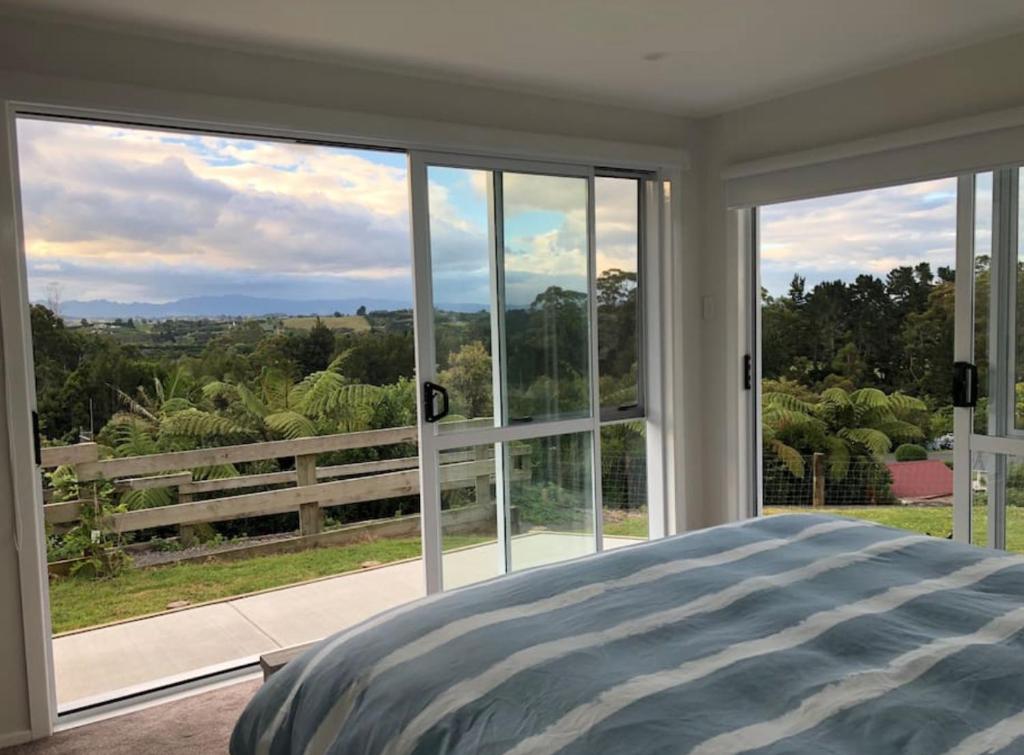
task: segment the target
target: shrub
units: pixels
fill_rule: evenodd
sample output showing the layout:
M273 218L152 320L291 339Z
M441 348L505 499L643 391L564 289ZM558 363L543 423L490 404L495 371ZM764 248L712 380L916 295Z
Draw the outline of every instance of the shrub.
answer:
M895 452L895 457L898 462L927 460L928 456L927 450L920 445L906 443L899 446Z

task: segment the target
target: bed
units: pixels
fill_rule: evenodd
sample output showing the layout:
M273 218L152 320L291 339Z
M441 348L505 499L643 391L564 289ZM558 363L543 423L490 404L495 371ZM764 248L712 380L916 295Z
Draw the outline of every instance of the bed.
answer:
M522 572L410 603L323 641L275 674L251 701L232 732L233 755L296 753L512 753L799 753L1024 753L1024 558L848 519L789 514L714 528Z

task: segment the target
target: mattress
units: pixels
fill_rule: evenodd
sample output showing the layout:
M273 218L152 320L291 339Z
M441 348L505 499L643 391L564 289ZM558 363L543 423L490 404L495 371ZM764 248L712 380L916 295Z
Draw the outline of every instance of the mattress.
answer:
M796 753L1024 753L1024 558L838 517L786 515L713 528L517 573L401 606L321 642L273 676L246 708L232 735L231 753L432 753Z

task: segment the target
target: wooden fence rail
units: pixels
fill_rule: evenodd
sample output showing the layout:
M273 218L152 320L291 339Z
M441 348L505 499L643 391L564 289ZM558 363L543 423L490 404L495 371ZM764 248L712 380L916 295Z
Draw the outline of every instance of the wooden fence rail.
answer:
M134 476L152 475L164 472L281 458L323 454L338 451L417 442L417 429L414 426L266 442L99 460L97 444L87 443L42 449L42 465L45 469L65 465L73 465L78 481L84 482Z
M417 442L416 427L406 427L381 430L100 460L96 443L43 449L43 468L71 465L79 483L111 481L120 492L162 488L177 488L177 504L117 513L105 517L100 525L118 534L166 526L178 526L183 540L192 536L194 525L298 511L301 537L316 535L323 529L323 508L419 494L419 457L409 457L317 467L317 455L338 451ZM440 476L442 491L474 486L476 503L490 505L495 463L486 448L473 451L451 451L443 454ZM293 457L294 470L195 481L191 470L203 467ZM83 500L44 504L44 518L51 525L67 526L80 519L82 509L95 503ZM526 448L513 448L512 480L529 479ZM195 501L197 495L275 486L293 486Z

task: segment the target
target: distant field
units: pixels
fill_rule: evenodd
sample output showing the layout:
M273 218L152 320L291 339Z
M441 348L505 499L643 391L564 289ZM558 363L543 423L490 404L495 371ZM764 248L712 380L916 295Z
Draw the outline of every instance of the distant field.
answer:
M356 332L370 331L371 327L366 317L359 315L347 315L345 316L326 316L318 318L331 330L348 330ZM317 317L290 317L283 320L283 324L286 329L307 331L312 329L316 321Z

